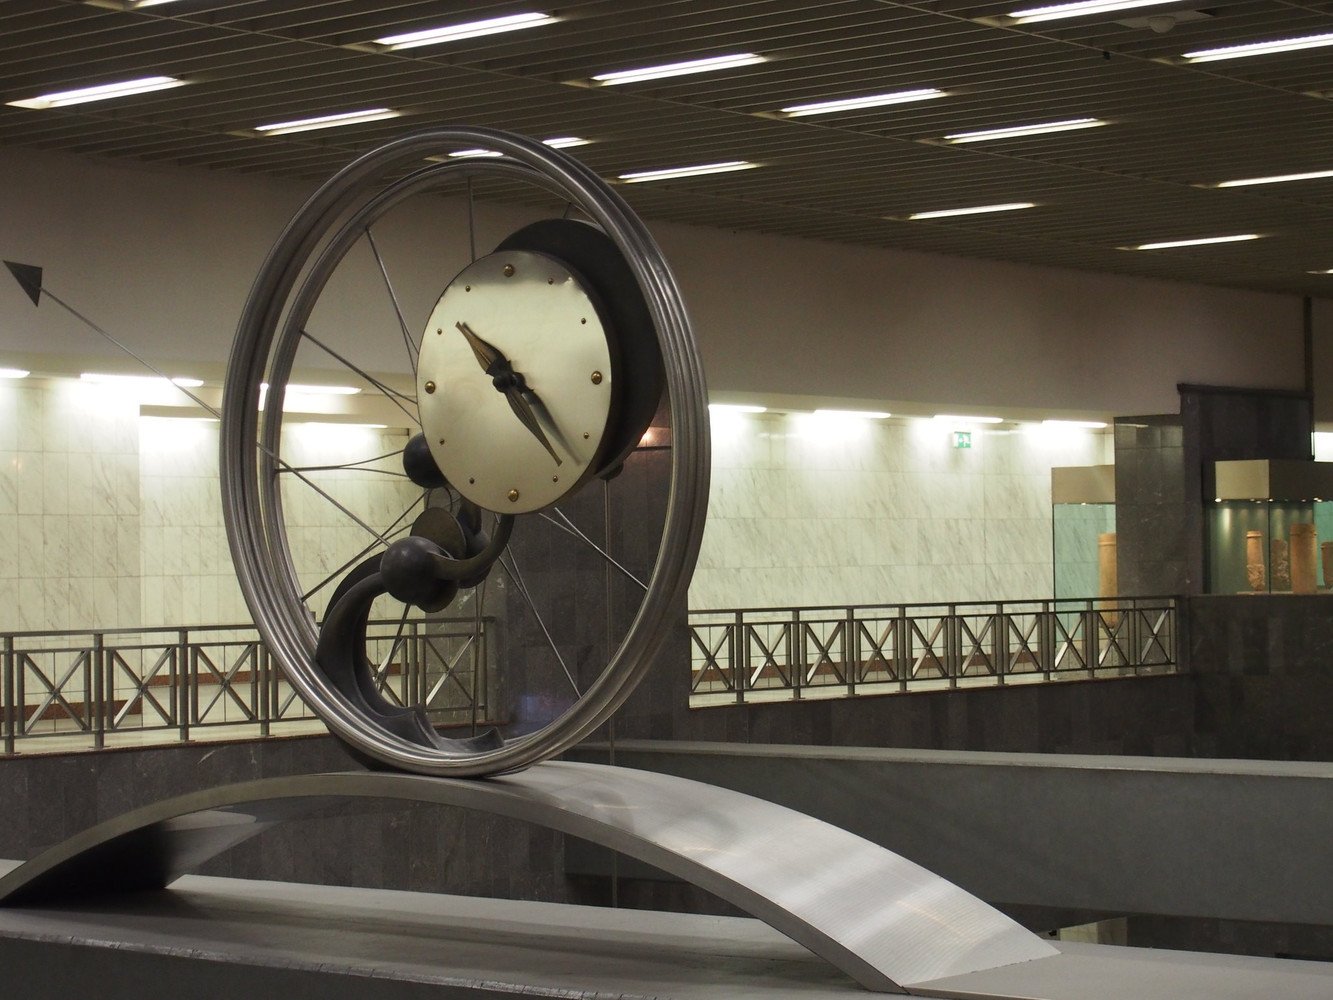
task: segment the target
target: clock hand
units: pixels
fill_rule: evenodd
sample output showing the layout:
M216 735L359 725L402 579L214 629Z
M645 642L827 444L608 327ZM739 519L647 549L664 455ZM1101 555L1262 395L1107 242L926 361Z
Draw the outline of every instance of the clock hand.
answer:
M537 395L526 384L522 375L514 371L510 362L500 350L480 337L465 322L459 321L454 324L467 341L483 370L492 377L493 384L497 390L503 392L513 412L551 456L558 466L562 461L542 429L533 407L532 402L546 410Z
M477 335L471 329L465 322L459 321L454 324L467 341L481 367L488 375L495 376L504 371L512 372L512 367L501 351Z

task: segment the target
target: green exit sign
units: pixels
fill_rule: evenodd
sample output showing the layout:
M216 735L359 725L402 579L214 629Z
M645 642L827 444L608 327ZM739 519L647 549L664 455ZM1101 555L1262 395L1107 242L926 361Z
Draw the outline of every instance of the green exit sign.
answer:
M972 434L968 431L954 431L952 437L953 447L956 449L970 449L972 446Z

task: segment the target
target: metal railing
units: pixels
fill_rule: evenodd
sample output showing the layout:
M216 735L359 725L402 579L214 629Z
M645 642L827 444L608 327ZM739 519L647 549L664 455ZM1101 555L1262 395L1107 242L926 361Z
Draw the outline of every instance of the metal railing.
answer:
M766 608L690 612L692 706L822 697L835 697L1178 672L1177 601L1171 597L1123 597L1108 599Z
M309 730L314 718L252 625L211 625L180 628L118 629L71 632L16 632L0 634L0 752L11 754L23 748L39 749L41 741L64 748L100 748L150 733L181 740L204 735L272 735ZM476 623L471 618L408 622L399 635L397 621L374 621L368 629L368 654L375 665L377 690L396 705L421 704L437 726L462 725L486 718L491 696L493 618Z

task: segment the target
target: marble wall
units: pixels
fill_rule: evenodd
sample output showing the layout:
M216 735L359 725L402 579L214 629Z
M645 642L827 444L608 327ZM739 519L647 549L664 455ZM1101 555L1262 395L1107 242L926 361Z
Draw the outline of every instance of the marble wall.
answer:
M1032 428L994 432L973 428L971 449L953 448L951 425L933 421L867 421L799 414L714 415L713 484L705 542L689 600L698 609L809 604L1023 599L1051 595L1050 466L1102 463L1110 457L1106 433ZM61 380L0 382L0 548L11 556L0 565L0 630L45 630L239 623L249 619L230 564L216 475L217 422L140 415L140 399L121 388ZM398 451L404 442L403 430L326 424L293 424L284 435L284 453L315 485L374 528L389 525L419 494L407 480L393 476L394 457L356 469L322 468ZM290 475L283 494L299 576L309 588L372 542L371 535L309 485Z
M1052 591L1051 466L1109 463L1112 448L1107 432L1037 426L996 432L974 426L969 449L953 448L951 424L934 420L884 421L799 414L742 414L714 411L712 489L706 534L690 594L691 609L862 603L1048 598Z
M77 630L249 622L249 615L235 578L222 519L217 470L218 422L140 415L141 397L122 388L51 379L47 381L0 381L0 547L9 557L0 563L0 630ZM407 438L402 430L304 422L284 432L283 454L313 483L370 526L384 529L421 494L407 480L382 473L396 469L394 457L354 469L317 468L399 451ZM304 586L313 587L374 538L305 482L289 475L282 490L298 574Z

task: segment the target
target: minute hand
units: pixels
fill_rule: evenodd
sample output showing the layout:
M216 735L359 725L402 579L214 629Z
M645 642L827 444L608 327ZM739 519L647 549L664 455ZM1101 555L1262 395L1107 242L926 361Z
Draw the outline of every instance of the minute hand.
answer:
M562 461L542 429L528 396L540 406L540 398L527 386L522 374L514 371L511 363L500 350L480 337L465 322L459 321L455 325L467 341L483 370L492 377L494 388L504 393L511 409L527 429L549 453L557 465L561 465Z

